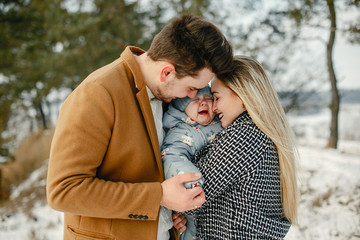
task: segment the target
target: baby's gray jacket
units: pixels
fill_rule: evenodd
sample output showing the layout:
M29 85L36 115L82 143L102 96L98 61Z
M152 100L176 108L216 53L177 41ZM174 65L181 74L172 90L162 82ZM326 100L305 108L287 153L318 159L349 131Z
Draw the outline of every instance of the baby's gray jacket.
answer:
M170 104L168 109L165 113L163 119L163 127L166 134L161 149L165 178L167 179L179 174L194 172L200 172L191 161L196 152L200 150L214 139L215 135L223 129L220 122L217 117L208 125L204 126L191 119L183 112L175 108ZM185 183L185 188L192 188L196 186L202 186L204 180L202 177L199 181Z

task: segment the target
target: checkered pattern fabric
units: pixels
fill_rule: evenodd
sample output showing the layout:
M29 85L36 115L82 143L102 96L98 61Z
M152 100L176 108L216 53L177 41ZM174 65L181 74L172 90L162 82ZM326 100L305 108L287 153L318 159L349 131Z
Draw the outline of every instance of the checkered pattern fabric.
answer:
M274 143L253 123L248 113L244 111L232 124L217 135L214 141L196 154L193 160L205 179L204 189L206 196L206 202L202 207L195 211L197 219L197 239L283 239L290 228L290 224L284 217L281 200L278 158Z

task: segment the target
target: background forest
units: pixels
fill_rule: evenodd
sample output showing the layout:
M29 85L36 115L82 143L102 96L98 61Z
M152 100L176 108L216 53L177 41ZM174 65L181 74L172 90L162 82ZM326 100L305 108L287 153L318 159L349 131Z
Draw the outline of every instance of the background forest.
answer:
M167 1L155 0L151 1L109 0L0 0L0 17L1 21L0 34L0 156L9 157L17 141L28 133L52 127L56 121L56 115L59 106L69 92L75 88L89 73L117 58L125 47L129 45L138 46L146 50L149 46L154 35L173 17L183 13L189 13L202 16L212 21L221 28L233 45L236 53L253 56L259 60L271 74L275 85L283 101L286 111L301 107L301 103L317 90L331 89L331 99L332 119L328 146L336 148L338 135L337 122L340 98L337 84L338 80L333 65L333 49L336 34L340 34L353 44L360 44L359 8L360 0L323 0L267 1L255 0L251 1L177 0ZM348 20L336 21L336 12L350 12L352 17ZM321 45L315 51L307 46L314 41Z
M334 58L334 49L341 38L344 43L360 46L360 0L225 0L221 1L211 0L41 0L0 0L0 207L11 209L6 203L14 189L36 169L43 171L41 177L45 177L46 170L43 166L47 159L53 130L56 124L59 109L66 96L92 71L118 58L126 46L134 45L146 50L149 46L154 35L174 17L184 13L199 15L215 23L223 32L232 44L236 54L253 56L261 62L268 72L278 93L299 138L301 143L319 145L318 139L313 142L304 137L310 131L312 135L324 137L325 141L320 141L321 147L344 151L339 144L340 138L356 142L346 149L346 153L356 154L354 162L359 162L360 150L359 146L360 138L358 123L350 122L347 129L341 128L339 122L340 110L348 109L358 119L359 107L346 108L345 103L360 103L360 79L355 85L358 89L354 89L348 84L346 90L340 86L346 79L338 67L342 63L349 65L345 58ZM304 114L325 113L328 117L328 121L322 121L310 130L305 130L305 126L309 126L309 118L301 118ZM21 202L35 192L43 193L44 185L39 179L38 186L18 196ZM356 213L360 216L360 202L352 203ZM350 231L356 239L360 238L360 228L355 235ZM309 195L313 194L312 190L307 189L302 191ZM359 186L354 184L356 191L355 196L359 195ZM352 171L360 170L356 163ZM315 154L317 159L323 156ZM327 191L320 196L326 196Z

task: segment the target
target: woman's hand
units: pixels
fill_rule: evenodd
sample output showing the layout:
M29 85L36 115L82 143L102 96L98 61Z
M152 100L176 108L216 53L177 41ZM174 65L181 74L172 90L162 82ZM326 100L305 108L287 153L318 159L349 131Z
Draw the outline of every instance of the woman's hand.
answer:
M173 224L174 226L178 231L183 232L186 230L186 226L187 220L185 216L186 215L175 213L172 214Z

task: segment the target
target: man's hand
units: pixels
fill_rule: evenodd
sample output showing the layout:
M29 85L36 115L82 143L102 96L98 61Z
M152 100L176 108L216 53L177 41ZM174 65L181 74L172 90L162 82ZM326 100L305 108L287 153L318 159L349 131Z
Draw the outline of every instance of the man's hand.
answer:
M177 175L169 179L168 179L161 183L163 192L161 201L160 205L172 210L179 212L182 212L198 208L205 202L205 195L203 189L200 187L196 187L192 189L187 189L184 187L184 183L193 181L197 180L201 177L201 173L187 173L185 174Z
M185 216L186 215L175 213L173 213L172 216L173 221L173 225L178 231L183 232L186 230L186 226L187 220Z

